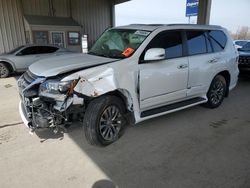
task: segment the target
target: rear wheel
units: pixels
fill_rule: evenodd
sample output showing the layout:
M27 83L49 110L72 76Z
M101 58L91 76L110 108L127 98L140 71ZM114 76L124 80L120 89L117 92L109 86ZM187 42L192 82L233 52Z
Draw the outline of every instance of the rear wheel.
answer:
M224 99L226 92L226 88L227 86L226 81L224 77L220 75L217 75L213 80L210 86L209 90L207 94L208 102L206 104L207 107L212 108L218 108L216 107L220 106Z
M93 145L102 146L106 146L114 142L119 138L120 138L124 131L126 121L124 117L125 112L125 108L123 103L118 97L114 96L104 96L93 100L90 102L87 108L84 118L84 130L86 138L89 143Z
M9 68L8 67L5 63L1 63L0 61L0 78L5 78L9 76L10 72Z

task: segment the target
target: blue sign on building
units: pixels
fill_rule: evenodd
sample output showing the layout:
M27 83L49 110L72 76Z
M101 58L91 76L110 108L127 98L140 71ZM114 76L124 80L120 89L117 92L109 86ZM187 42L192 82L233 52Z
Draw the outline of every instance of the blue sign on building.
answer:
M197 16L198 12L198 8L199 0L187 0L186 7L186 17L195 16Z

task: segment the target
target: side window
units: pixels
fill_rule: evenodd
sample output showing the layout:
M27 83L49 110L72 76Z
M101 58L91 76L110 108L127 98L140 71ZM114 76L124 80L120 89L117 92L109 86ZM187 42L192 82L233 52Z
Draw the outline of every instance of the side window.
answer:
M212 53L213 51L213 49L211 43L209 39L208 33L206 31L205 35L206 41L207 51L208 53Z
M39 50L41 54L53 53L57 51L58 49L58 48L50 46L39 46Z
M225 34L221 31L209 31L208 34L213 48L214 52L218 52L223 50L225 47L227 42L227 38Z
M167 31L159 34L152 40L146 49L155 48L164 48L166 53L166 59L181 57L183 54L182 44L182 40L181 33L178 31Z
M34 46L35 47L28 47L19 52L17 55L30 55L39 54L39 52L38 48Z
M206 38L204 34L204 31L187 31L187 42L189 54L190 55L202 54L207 53L207 49Z

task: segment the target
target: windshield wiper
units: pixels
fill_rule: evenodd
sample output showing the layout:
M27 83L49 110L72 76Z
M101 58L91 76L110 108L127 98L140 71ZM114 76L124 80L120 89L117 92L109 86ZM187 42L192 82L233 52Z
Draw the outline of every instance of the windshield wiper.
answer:
M93 55L99 56L102 57L111 58L115 58L104 54L99 54L95 52L88 52L88 54Z

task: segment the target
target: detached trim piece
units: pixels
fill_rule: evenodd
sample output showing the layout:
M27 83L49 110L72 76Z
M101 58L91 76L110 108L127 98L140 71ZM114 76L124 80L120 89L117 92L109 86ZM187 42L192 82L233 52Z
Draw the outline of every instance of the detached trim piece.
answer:
M19 103L19 112L22 120L24 124L28 129L29 127L29 122L26 116L25 117L25 113L24 110L25 112L24 105L23 107L21 100Z
M153 109L145 111L142 112L141 115L142 118L145 117L161 113L172 110L187 106L195 103L201 102L206 100L206 99L199 97L191 99L185 101L179 102L172 104L168 105Z

